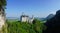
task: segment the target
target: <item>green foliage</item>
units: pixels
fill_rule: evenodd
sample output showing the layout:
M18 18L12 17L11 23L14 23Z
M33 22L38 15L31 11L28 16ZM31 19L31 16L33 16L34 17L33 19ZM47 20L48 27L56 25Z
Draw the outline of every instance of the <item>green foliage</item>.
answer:
M40 22L42 21L38 21L40 20L35 19L34 28L33 28L36 32L37 33L42 33L43 27L44 27L43 23Z
M2 32L3 33L7 33L7 24L5 24L5 26L4 24L0 33Z
M0 6L6 6L7 2L6 4L6 0L0 0Z
M17 22L19 21L9 22L7 20L7 26L8 24L7 29L8 33L42 33L43 25L43 23L39 23L42 21L36 20L34 24L32 24L25 22Z

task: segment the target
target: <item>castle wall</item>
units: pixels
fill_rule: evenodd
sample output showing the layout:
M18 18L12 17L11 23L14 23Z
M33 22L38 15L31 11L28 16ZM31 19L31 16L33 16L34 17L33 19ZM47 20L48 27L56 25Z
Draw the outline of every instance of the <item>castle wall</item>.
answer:
M28 17L22 17L22 22L28 22Z

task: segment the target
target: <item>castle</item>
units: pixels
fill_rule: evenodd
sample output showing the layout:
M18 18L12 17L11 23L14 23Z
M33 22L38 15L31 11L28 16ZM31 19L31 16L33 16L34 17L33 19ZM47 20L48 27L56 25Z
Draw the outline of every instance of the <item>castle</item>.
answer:
M20 20L22 21L20 22L25 22L32 23L34 19L33 15L32 17L30 17L27 15L21 15Z

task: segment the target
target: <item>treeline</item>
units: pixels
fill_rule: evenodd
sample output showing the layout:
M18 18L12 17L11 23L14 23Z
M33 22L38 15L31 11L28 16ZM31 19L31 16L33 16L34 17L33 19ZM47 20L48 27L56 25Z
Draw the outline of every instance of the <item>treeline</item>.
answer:
M35 22L31 24L26 22L18 22L20 21L9 22L8 20L7 25L7 33L42 33L42 31L44 27L43 23L39 23L42 22L36 19L32 22Z
M48 28L42 32L45 33L60 33L60 10L58 10L55 15L55 16L48 20L47 21L45 24L45 26Z

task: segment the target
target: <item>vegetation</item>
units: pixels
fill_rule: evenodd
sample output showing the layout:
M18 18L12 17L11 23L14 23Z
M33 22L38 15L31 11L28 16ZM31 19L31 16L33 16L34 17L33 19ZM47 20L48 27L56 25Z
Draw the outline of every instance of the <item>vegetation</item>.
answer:
M7 3L6 0L0 0L0 14L2 14L3 16L5 16L5 8L6 8ZM1 10L1 9L3 9ZM2 10L3 10L3 11Z
M44 30L44 33L60 33L60 10L57 11L55 16L49 20L47 20L47 22L45 24L47 28L48 29Z
M6 0L0 0L0 6L6 6Z
M42 33L43 27L44 26L43 23L39 23L42 21L36 20L32 22L36 22L33 24L32 24L25 22L13 21L11 22L7 21L7 26L8 24L7 29L7 33Z

